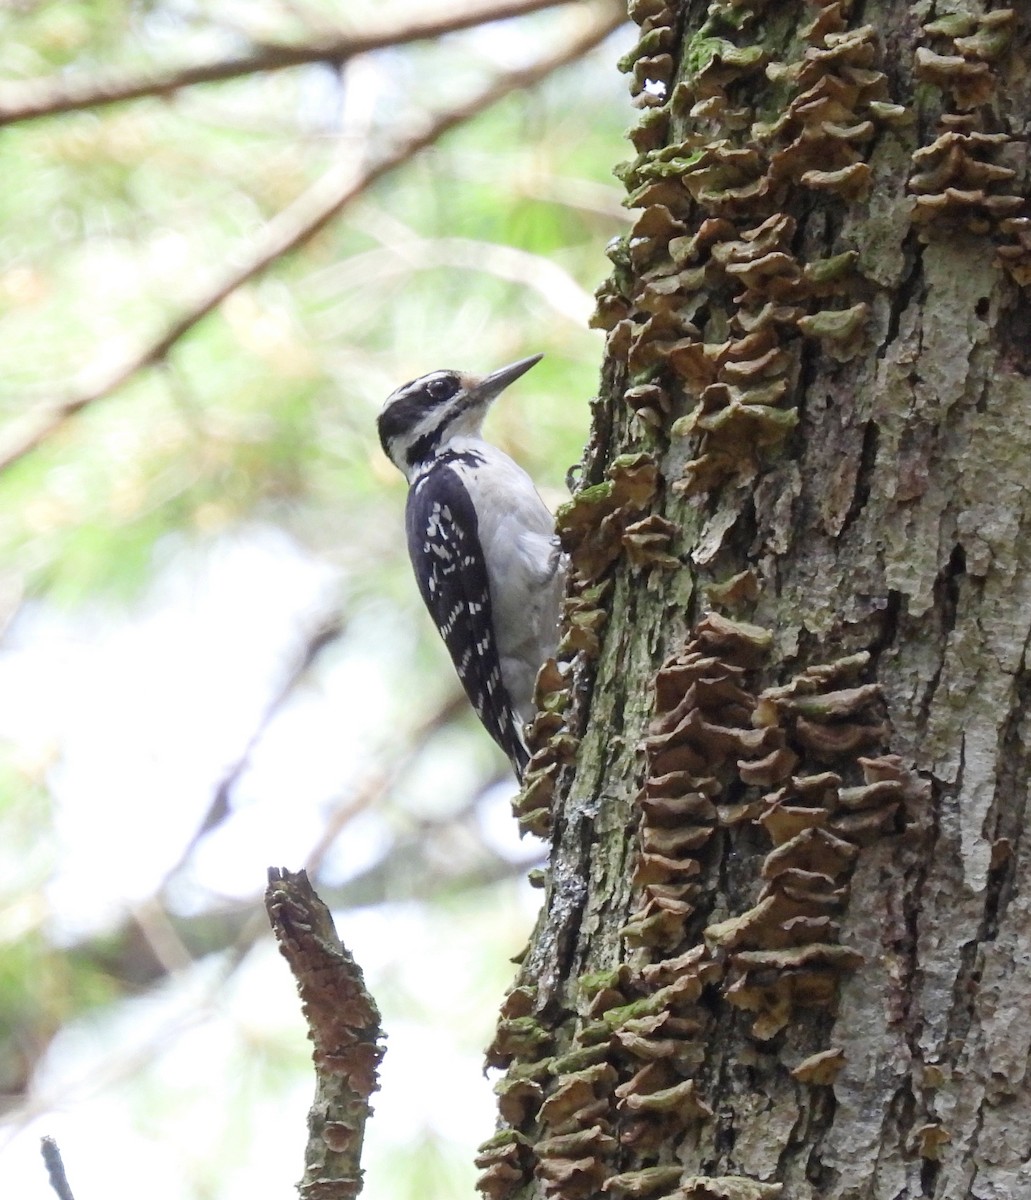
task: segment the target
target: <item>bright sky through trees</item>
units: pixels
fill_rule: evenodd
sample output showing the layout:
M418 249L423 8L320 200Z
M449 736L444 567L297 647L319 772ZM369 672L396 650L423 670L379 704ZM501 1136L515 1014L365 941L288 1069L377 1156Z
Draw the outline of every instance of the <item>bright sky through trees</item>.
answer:
M6 64L0 99L4 187L0 193L0 1078L0 1176L5 1194L44 1195L38 1136L55 1135L79 1197L143 1185L153 1200L288 1194L299 1174L312 1083L293 983L269 940L259 900L268 865L309 866L384 1010L389 1049L369 1138L367 1197L439 1197L472 1188L471 1148L491 1131L492 1101L479 1056L538 902L524 875L541 848L515 839L506 767L468 712L411 580L401 534L404 482L381 456L372 423L385 395L401 381L441 365L481 371L539 350L546 360L491 417L491 432L557 502L586 433L601 340L586 328L591 292L607 271L604 244L626 224L612 172L631 113L615 64L627 35L603 36L619 19L613 5L523 3L537 14L367 53L337 69L322 62L175 89L97 108L89 89L267 53L267 45L311 46L347 32L402 31L445 10L434 4L270 0L205 5L55 2L9 6L0 17ZM397 160L309 238L296 235L330 194L394 153ZM35 120L16 119L25 98L59 98L78 87L81 102ZM448 133L413 150L439 113L452 113Z

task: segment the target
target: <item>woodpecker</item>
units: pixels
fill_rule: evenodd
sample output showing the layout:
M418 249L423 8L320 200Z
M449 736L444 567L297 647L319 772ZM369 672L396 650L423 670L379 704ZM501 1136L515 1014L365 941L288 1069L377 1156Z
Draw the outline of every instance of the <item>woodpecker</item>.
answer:
M555 653L560 602L566 566L555 532L554 521L527 474L509 456L483 439L480 428L488 409L497 396L541 359L539 353L480 377L453 370L437 370L400 387L389 396L377 420L382 449L409 481L406 509L407 545L419 590L449 652L461 682L482 724L509 758L520 781L529 757L524 727L534 716L533 692L538 668Z

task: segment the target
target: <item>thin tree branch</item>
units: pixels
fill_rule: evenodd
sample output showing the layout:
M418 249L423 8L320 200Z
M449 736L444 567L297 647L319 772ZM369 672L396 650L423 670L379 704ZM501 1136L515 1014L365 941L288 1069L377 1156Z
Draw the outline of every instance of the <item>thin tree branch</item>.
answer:
M263 710L256 725L241 752L221 777L207 810L190 838L178 860L166 874L164 886L180 871L190 858L201 840L228 817L233 792L237 784L250 765L253 754L273 721L326 647L338 640L343 632L343 624L338 614L325 614L306 633L294 660Z
M305 859L304 868L309 874L317 876L327 855L339 834L352 819L378 802L417 761L432 738L461 712L468 703L463 693L456 692L423 722L412 731L401 754L377 756L390 762L388 769L375 772L358 786L330 815L316 842Z
M196 1027L225 994L226 985L243 964L254 947L268 932L266 915L255 909L255 896L245 900L231 902L218 911L171 919L196 957L217 953L218 963L199 997L193 996L189 1013L179 1013L159 1022L144 1039L107 1056L102 1064L86 1068L74 1077L62 1079L58 1090L33 1089L18 1106L5 1112L4 1130L10 1137L44 1115L100 1093L105 1089L135 1076L187 1030ZM429 898L439 889L439 872L432 877L424 865L421 877L418 870L430 829L425 828L398 844L385 861L343 884L324 890L335 908L353 908L397 897L399 881L405 881L406 895L414 899ZM78 946L75 953L112 970L116 979L129 982L134 992L163 980L169 972L155 961L143 972L138 965L127 975L122 951L116 960L95 952L95 944ZM512 863L494 854L473 870L449 879L449 885L483 887L525 872L525 865ZM113 931L109 938L123 944L137 927L134 922ZM450 818L435 825L442 829L453 823ZM1 1151L6 1134L0 1134Z
M585 329L594 305L593 297L560 265L545 257L512 246L458 237L421 237L400 221L368 219L360 227L381 242L381 247L354 255L326 272L336 292L344 293L372 276L383 283L384 278L410 275L414 271L448 267L488 274L532 291L557 314L581 330Z
M47 1171L51 1187L60 1200L74 1200L58 1145L52 1137L44 1136L41 1140L41 1151Z
M194 957L180 935L166 905L162 901L159 895L152 895L140 901L130 902L128 920L132 923L145 944L147 953L152 956L162 976L172 975L190 968L194 963Z
M106 79L47 76L0 86L0 125L35 119L44 116L107 105L148 96L164 96L193 85L222 81L250 74L277 71L301 65L316 63L340 64L360 54L434 38L484 24L516 17L569 3L571 0L495 0L494 4L465 7L400 26L392 26L368 32L336 32L293 44L271 43L255 45L246 53L161 71L110 76Z
M563 48L529 66L500 75L469 100L437 115L422 129L403 140L359 174L346 162L329 170L306 191L266 224L240 265L226 274L150 343L96 383L45 412L30 415L21 431L15 431L0 453L0 472L24 458L84 409L121 388L140 371L160 363L178 341L238 288L264 273L275 262L304 244L378 181L457 128L512 94L535 84L557 70L581 58L624 21L622 10L608 3L594 8L595 19Z
M233 908L235 940L226 948L222 943L215 949L226 950L199 997L189 997L189 1010L160 1020L155 1029L144 1038L107 1056L72 1078L60 1080L60 1090L50 1093L42 1089L33 1089L24 1103L4 1117L13 1131L24 1127L43 1114L65 1107L74 1101L99 1094L107 1087L138 1075L149 1063L187 1030L196 1027L224 993L227 982L240 967L254 946L267 933L267 922L263 913L255 909L253 900ZM164 977L166 972L158 970L146 978L136 978L133 983L146 984Z
M329 910L312 888L306 874L270 868L265 899L266 910L281 951L288 962L299 991L313 1049L317 1091L309 1114L304 1176L298 1188L302 1200L354 1200L362 1186L361 1155L366 1121L371 1111L369 1098L378 1085L378 1067L383 1055L380 1016L374 1000L366 989L361 969L338 938Z

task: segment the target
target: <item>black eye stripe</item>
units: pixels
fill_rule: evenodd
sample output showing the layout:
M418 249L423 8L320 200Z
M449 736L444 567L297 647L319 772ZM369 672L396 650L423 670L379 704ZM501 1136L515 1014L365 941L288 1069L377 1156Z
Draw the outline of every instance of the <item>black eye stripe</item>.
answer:
M419 394L401 396L390 404L381 414L378 420L381 443L386 451L389 442L398 437L403 436L405 432L413 427L425 413L427 407Z
M424 431L413 444L405 449L405 457L411 464L413 451L429 453L440 439L441 430L458 412L457 406L453 414L448 408L462 390L462 380L458 371L442 370L423 376L399 387L389 398L378 418L378 425L381 444L387 455L397 461L396 455L391 455L391 445L395 443L395 452L399 451L401 442L415 434L416 429L422 427ZM424 429L428 418L433 426L429 429Z

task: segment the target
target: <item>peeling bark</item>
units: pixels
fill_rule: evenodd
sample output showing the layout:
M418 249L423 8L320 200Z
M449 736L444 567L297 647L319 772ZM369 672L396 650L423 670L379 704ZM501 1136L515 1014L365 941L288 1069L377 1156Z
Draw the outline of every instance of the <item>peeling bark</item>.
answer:
M502 1124L479 1158L486 1196L792 1197L796 1200L997 1200L1031 1194L1031 927L1024 811L1028 804L1031 604L1031 329L1027 129L1031 114L1028 13L1009 9L943 14L928 6L690 3L632 0L643 40L624 62L645 113L622 174L639 215L629 238L611 250L616 272L599 293L598 324L609 330L603 388L580 491L558 520L575 568L561 653L571 670L542 677L534 756L517 809L524 826L553 838L545 908L487 1060L508 1070L500 1085Z
M382 1056L380 1014L365 986L362 971L338 938L329 910L312 888L306 873L270 868L265 903L271 926L297 984L313 1050L317 1089L309 1114L304 1176L297 1189L302 1200L354 1200L362 1188L361 1156L366 1121L371 1111L369 1099L378 1086L378 1069Z

